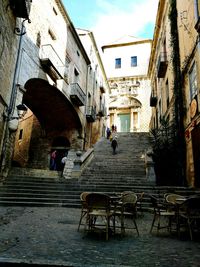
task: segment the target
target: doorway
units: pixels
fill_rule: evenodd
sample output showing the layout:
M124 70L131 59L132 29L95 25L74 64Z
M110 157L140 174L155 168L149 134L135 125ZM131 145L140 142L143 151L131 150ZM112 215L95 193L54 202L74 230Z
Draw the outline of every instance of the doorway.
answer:
M70 148L70 144L68 139L67 138L63 136L58 136L60 137L56 137L53 141L51 149L51 155L53 151L56 151L56 156L55 163L56 166L54 170L61 171L62 171L63 165L61 162L61 160L65 155L66 157ZM50 170L51 168L51 161L50 163Z
M130 132L130 114L118 114L118 128L119 130L117 131L122 132Z
M200 128L198 127L197 127L193 129L191 133L192 138L192 142L193 156L194 164L195 182L195 187L200 187Z

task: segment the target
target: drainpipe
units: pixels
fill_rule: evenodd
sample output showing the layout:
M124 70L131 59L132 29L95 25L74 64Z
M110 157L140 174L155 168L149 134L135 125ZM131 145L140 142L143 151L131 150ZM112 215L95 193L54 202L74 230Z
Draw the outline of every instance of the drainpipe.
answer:
M15 104L17 93L18 86L16 86L17 84L17 77L19 66L20 55L22 42L23 35L26 33L24 23L26 20L25 18L22 23L21 29L15 28L15 29L14 33L19 36L19 40L17 54L15 65L14 73L13 78L11 92L10 99L7 111L5 122L5 129L3 139L3 145L1 150L0 163L0 170L1 176L4 176L3 172L4 172L6 165L6 157L8 145L8 141L9 137L8 135L9 129L8 124L11 117L13 116Z
M17 52L17 56L16 60L14 73L12 87L10 101L8 109L8 115L9 117L13 115L15 102L16 98L17 90L17 85L16 87L17 81L17 77L19 66L20 55L22 43L22 41L23 35L26 33L25 30L24 22L27 20L23 20L21 30L21 34L19 34L19 44Z
M88 76L90 75L88 75L91 65L89 65L87 66L86 81L86 99L85 106L85 110L84 114L85 112L84 125L84 138L83 147L83 151L85 151L86 141L86 126L87 120L86 122L86 117L88 102L88 87L89 81Z
M194 12L196 23L198 21L199 15L199 7L198 0L194 0Z

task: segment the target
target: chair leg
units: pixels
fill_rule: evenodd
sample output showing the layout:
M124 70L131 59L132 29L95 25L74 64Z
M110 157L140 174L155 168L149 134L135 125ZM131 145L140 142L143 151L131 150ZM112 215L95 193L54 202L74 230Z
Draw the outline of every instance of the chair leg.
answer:
M138 229L137 224L134 218L133 219L133 220L135 227L136 230L139 237L139 233Z
M122 212L121 217L121 234L122 236L125 235L125 231L124 220L124 216Z
M108 241L109 237L109 218L106 217L106 241Z
M155 223L156 217L155 213L154 216L151 227L150 232L151 233L153 229Z
M191 222L189 218L188 217L187 222L189 230L190 238L192 242L193 239L193 235L191 226Z
M79 232L79 231L83 217L84 217L83 212L82 210L81 212L81 216L79 222L77 231Z

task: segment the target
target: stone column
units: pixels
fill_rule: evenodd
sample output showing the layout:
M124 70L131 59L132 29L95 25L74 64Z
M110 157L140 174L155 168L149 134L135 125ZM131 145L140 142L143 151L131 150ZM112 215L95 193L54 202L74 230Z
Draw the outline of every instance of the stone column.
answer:
M130 115L130 132L131 132L135 131L133 130L134 124L133 109L133 108L131 108Z

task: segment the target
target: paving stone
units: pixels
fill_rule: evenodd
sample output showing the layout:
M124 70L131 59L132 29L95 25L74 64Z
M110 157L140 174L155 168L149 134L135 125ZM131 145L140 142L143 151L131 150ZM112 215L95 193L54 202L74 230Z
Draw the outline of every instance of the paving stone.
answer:
M194 241L190 241L188 234L179 240L176 235L172 235L163 230L157 235L156 230L151 235L149 231L152 219L152 214L146 213L137 219L140 235L138 238L135 230L128 230L123 238L119 235L111 236L107 242L104 236L99 234L95 235L87 235L82 227L79 233L77 229L80 213L80 209L41 207L22 207L0 207L0 212L1 218L7 218L7 224L1 224L0 241L0 266L5 262L13 262L45 265L83 267L105 267L120 266L127 267L134 266L138 267L142 266L155 267L153 266L172 267L178 266L183 267L196 267L200 266L200 239L196 237Z

